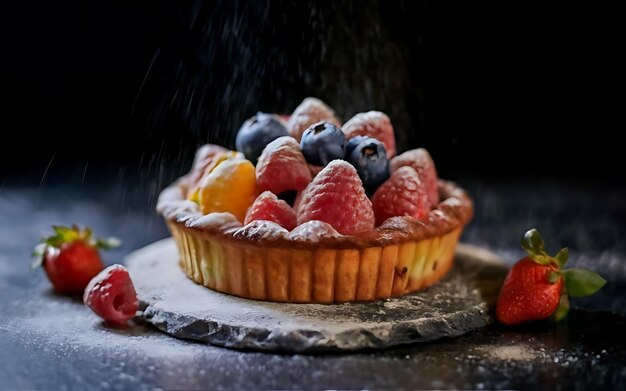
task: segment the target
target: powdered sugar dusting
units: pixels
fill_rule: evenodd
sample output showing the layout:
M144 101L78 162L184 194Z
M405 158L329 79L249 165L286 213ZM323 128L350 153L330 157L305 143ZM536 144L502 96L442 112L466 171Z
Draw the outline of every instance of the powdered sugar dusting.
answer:
M480 352L495 360L512 361L528 361L536 359L540 357L540 354L533 348L528 345L523 345L502 346L498 345L484 346L475 349Z
M240 224L236 217L230 213L226 212L214 212L189 221L187 226L193 228L197 228L216 229L226 225Z
M278 224L272 221L262 220L255 220L235 232L232 236L239 237L244 237L252 240L269 239L281 239L288 235L288 231Z
M299 242L318 242L322 239L331 238L338 238L343 236L334 229L330 224L317 220L312 220L298 226L288 235L289 239Z

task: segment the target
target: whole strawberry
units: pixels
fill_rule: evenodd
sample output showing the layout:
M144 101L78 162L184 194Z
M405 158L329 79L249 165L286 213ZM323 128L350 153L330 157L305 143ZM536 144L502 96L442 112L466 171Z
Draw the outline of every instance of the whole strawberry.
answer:
M54 234L43 239L41 244L36 247L34 254L37 258L32 267L44 266L43 267L56 292L69 294L82 293L90 280L104 268L98 249L109 249L120 245L118 239L94 239L90 228L79 229L76 225L71 227L53 226Z
M529 255L516 263L509 272L502 286L496 307L496 317L500 323L507 325L515 325L554 316L555 320L560 320L566 315L569 307L568 296L575 297L589 296L598 291L607 282L602 277L591 271L577 268L565 270L563 268L568 259L569 255L567 248L563 248L553 257L546 252L543 240L536 229L528 230L522 240L522 246Z

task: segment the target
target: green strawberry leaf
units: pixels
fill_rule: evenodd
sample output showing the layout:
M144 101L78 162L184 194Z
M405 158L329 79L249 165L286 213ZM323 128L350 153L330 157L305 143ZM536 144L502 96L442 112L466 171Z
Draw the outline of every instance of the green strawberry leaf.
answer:
M76 225L72 225L72 227L60 226L52 226L54 234L42 239L42 243L48 246L59 248L65 243L69 243L80 240L90 245L100 249L106 250L118 247L121 245L120 240L115 238L95 239L92 237L93 233L92 229L88 227L81 229Z
M78 229L74 226L72 228L63 226L53 226L54 235L48 236L43 239L43 243L44 243L53 247L60 247L64 243L72 242L80 238L80 233Z
M544 242L541 236L537 230L533 228L525 233L522 239L521 244L522 248L531 256L541 255L545 254Z
M567 315L569 311L570 306L569 303L569 299L567 295L568 294L563 294L561 297L558 308L557 309L553 315L552 313L551 320L554 322L559 322L564 319Z
M98 238L95 243L95 247L100 248L98 249L108 250L119 247L122 244L120 240L116 238L112 237L108 238Z
M554 258L557 260L561 268L565 265L569 258L569 251L567 247L563 248L556 254Z
M91 228L90 227L86 227L81 231L79 231L79 235L84 241L88 242L91 240L93 232ZM79 228L75 226L77 230Z
M573 269L564 270L563 274L565 278L566 286L568 294L572 297L583 297L592 295L601 289L607 282L603 277L592 271L584 269L575 268Z

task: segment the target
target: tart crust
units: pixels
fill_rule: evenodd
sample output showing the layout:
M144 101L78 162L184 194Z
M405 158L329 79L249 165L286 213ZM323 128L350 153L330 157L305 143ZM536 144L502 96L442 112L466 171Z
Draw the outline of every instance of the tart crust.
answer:
M231 214L215 213L203 217L196 204L184 199L186 181L184 177L160 194L157 210L163 215L179 249L181 269L195 282L217 291L251 299L281 302L312 303L328 303L358 301L369 301L394 297L426 289L444 277L453 265L455 249L464 227L472 217L473 211L472 203L466 192L451 182L439 180L439 190L442 201L429 213L428 220L421 222L408 217L393 217L372 231L358 236L340 235L327 224L319 222L306 223L289 232L270 222L254 222L243 227Z

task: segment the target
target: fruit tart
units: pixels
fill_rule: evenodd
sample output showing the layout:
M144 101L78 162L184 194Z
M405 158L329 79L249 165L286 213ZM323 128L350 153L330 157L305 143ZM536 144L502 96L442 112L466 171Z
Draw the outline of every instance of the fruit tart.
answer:
M193 281L220 292L257 300L304 303L327 303L375 300L398 296L426 289L445 276L453 265L455 248L464 227L472 217L472 203L466 192L451 182L438 179L434 163L426 149L410 150L397 156L392 122L387 115L378 111L357 114L342 126L332 109L318 99L308 98L289 116L259 113L244 123L236 136L236 152L216 145L205 145L198 150L190 172L162 191L156 208L163 216L179 250L181 268Z

